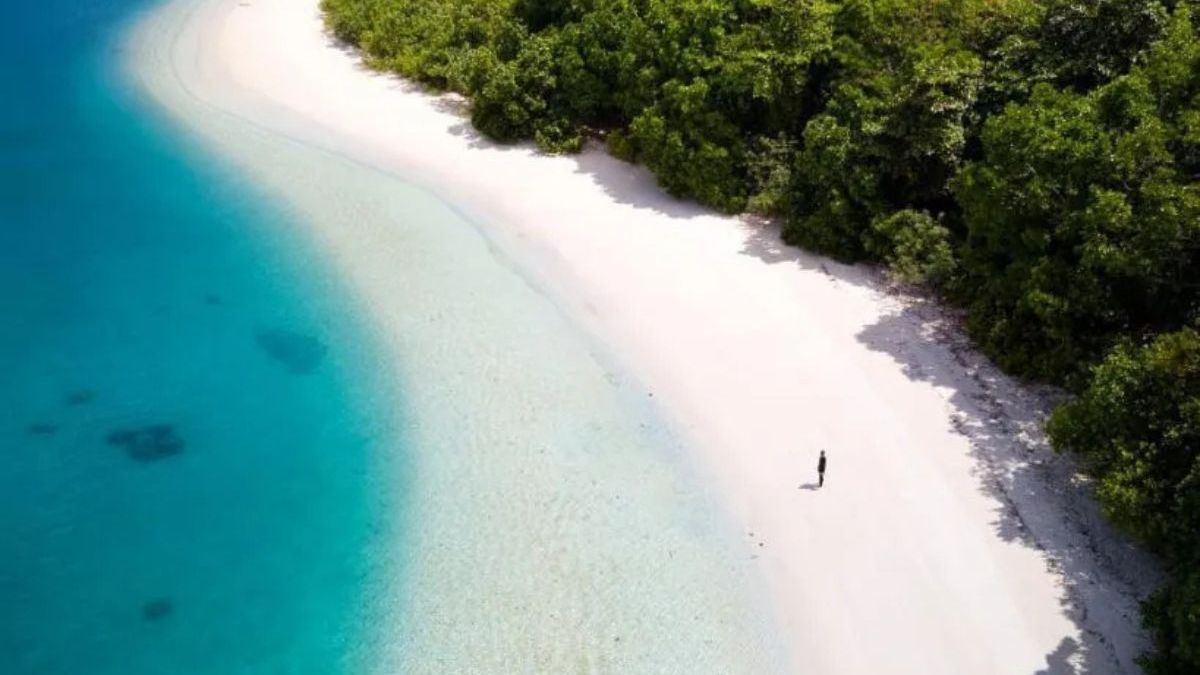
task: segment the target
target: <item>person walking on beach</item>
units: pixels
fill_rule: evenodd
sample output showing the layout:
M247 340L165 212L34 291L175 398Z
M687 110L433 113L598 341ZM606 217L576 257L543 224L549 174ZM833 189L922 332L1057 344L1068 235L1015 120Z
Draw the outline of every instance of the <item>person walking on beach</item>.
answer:
M819 457L817 469L818 469L818 487L823 487L825 471L827 463L825 453L826 452L822 450Z

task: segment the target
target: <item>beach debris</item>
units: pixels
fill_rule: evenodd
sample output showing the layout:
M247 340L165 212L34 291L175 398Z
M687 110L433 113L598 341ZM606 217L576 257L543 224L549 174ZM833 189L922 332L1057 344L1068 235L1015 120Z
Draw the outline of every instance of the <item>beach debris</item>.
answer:
M123 448L132 460L142 463L146 463L164 459L181 453L185 444L169 424L155 424L133 429L117 429L108 434L106 440L111 445Z
M321 342L310 336L288 330L272 329L259 331L256 336L259 346L272 358L280 362L293 374L306 374L315 369L325 357L327 349Z
M46 436L55 434L58 430L58 425L50 423L33 423L28 426L27 430L30 435L41 436Z
M173 604L169 598L162 597L158 598L154 598L145 602L142 607L142 616L144 620L152 622L160 620L170 615L173 610Z
M91 402L95 399L95 391L84 389L82 390L76 390L68 393L65 399L66 404L72 406L77 406L87 404Z

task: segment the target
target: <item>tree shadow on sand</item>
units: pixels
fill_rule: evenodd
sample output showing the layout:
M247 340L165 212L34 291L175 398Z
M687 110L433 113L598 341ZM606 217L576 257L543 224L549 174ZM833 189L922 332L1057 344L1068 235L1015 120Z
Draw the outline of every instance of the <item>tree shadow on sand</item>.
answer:
M695 202L674 197L658 186L657 178L644 166L623 161L609 154L600 141L593 139L586 142L583 151L576 154L555 156L572 163L573 172L584 175L615 203L639 209L650 210L661 216L682 220L718 215L709 208ZM472 126L469 120L469 102L454 94L436 94L409 83L401 83L410 91L421 91L432 96L431 103L437 110L461 117L461 121L447 127L451 133L465 139L469 148L482 151L530 154L543 154L532 142L501 143L488 138ZM539 186L531 184L531 198L540 197Z
M558 156L573 162L575 171L590 177L595 184L617 203L641 209L649 209L672 218L683 219L715 215L712 210L694 202L673 197L661 189L647 189L658 183L654 175L643 166L622 161L609 154L599 139L589 139L583 151L577 154ZM449 132L464 139L470 149L493 152L512 152L526 154L545 154L531 141L504 143L488 138L472 126L470 119L470 102L461 95L438 91L413 80L403 78L393 73L374 69L365 63L358 48L326 32L326 45L354 59L359 71L377 77L386 78L390 86L402 92L424 94L434 109L458 118L456 122L446 128ZM533 185L529 188L536 192L539 186Z
M970 345L955 313L926 298L907 294L872 267L844 265L783 245L776 227L764 222L747 220L743 253L771 264L789 264L828 275L833 281L867 289L880 295L894 310L860 331L857 338L866 348L892 357L910 380L929 383L949 393L949 424L968 440L978 488L994 502L993 532L1002 540L1036 549L1048 567L1062 578L1061 609L1079 630L1078 640L1068 635L1046 659L1047 666L1034 675L1140 673L1133 659L1148 646L1142 634L1128 635L1122 626L1140 626L1138 602L1156 588L1161 577L1155 561L1117 532L1102 516L1074 459L1051 450L1042 429L1043 420L1063 394L1052 388L1024 385L1005 375Z
M1036 671L1033 675L1082 675L1090 671L1078 670L1072 659L1080 650L1078 643L1070 637L1064 637L1057 648L1050 654L1046 656L1046 667Z

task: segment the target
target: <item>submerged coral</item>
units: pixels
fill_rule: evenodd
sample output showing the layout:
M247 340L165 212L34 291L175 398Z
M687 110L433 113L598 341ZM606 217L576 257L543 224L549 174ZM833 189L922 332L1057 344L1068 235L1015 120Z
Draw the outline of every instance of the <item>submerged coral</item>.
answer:
M325 356L327 349L322 343L313 337L287 330L273 329L259 331L256 336L259 346L272 358L280 362L293 374L304 374L310 372L318 366Z
M41 436L52 435L58 431L58 425L50 423L34 423L27 426L28 434Z
M169 598L154 598L144 603L142 609L142 615L144 620L149 621L159 621L173 612L173 604Z
M170 425L156 424L134 429L117 429L108 434L106 439L109 444L123 448L130 458L138 462L149 462L163 459L181 453L185 444Z
M75 406L89 403L93 401L95 397L95 391L83 389L85 390L77 390L68 393L65 399L67 405Z

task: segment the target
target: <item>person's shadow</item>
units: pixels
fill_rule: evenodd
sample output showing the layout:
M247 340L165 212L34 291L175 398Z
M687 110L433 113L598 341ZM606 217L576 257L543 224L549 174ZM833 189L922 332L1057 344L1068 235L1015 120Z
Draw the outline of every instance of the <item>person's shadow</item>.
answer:
M811 482L799 486L799 490L814 491L819 490L820 486L816 483L811 483Z

